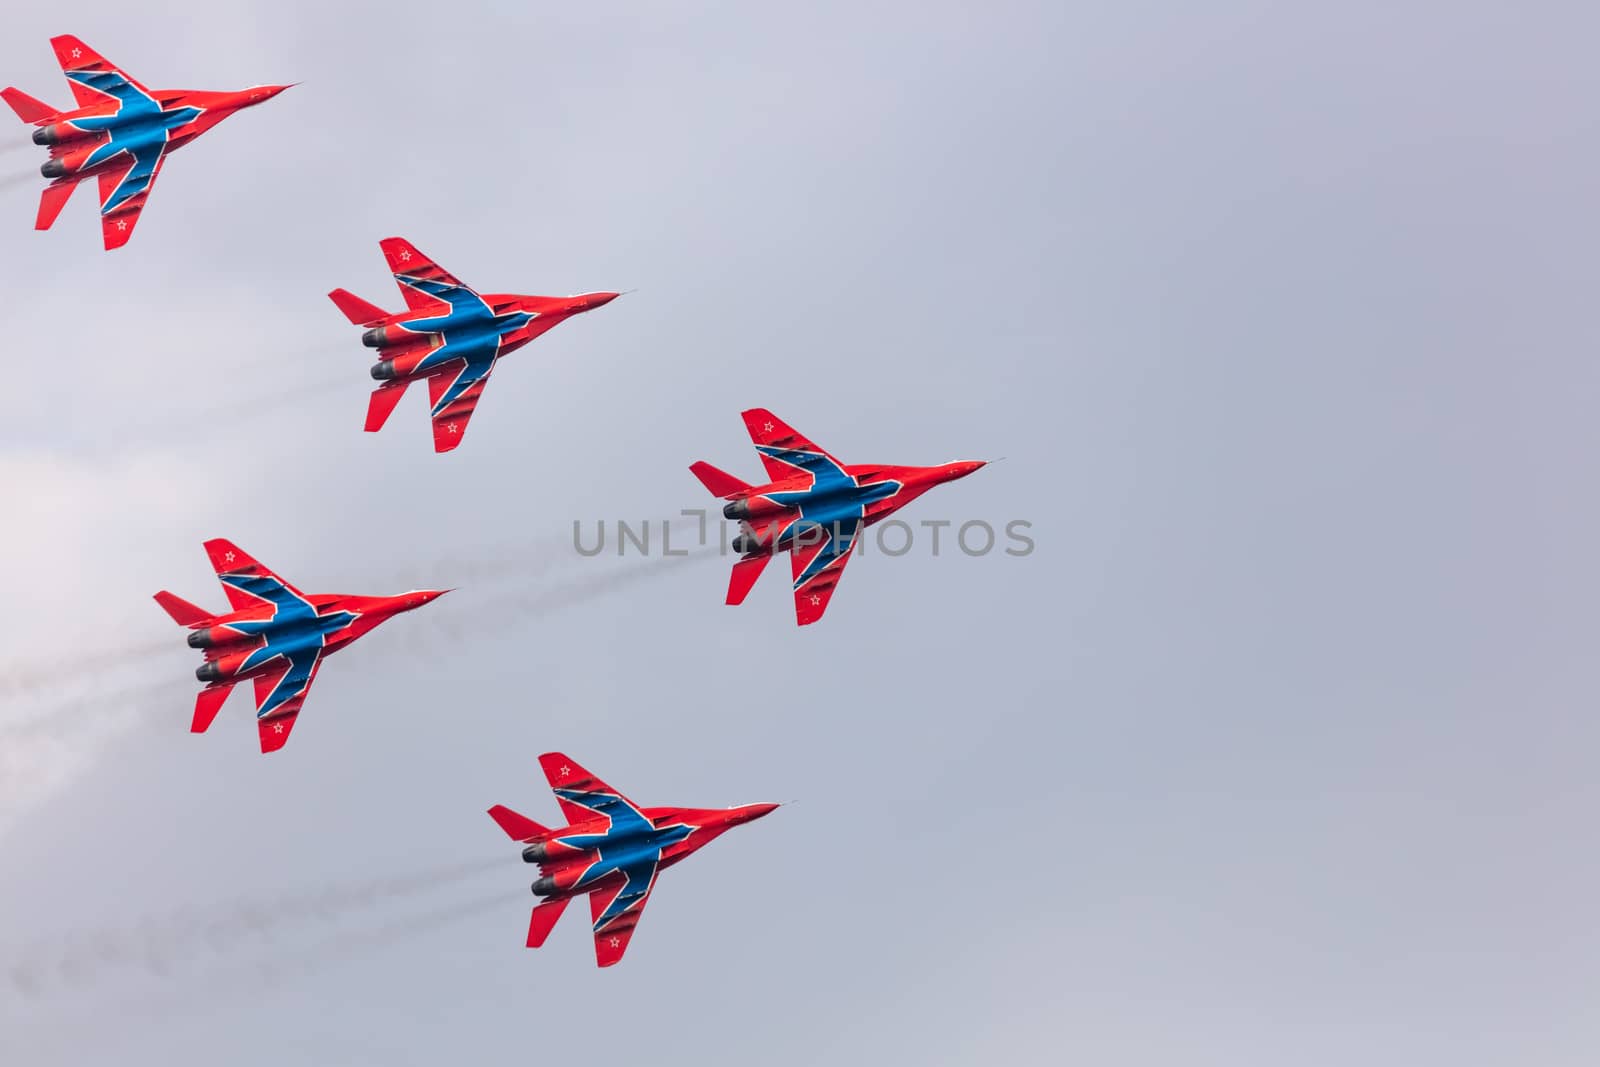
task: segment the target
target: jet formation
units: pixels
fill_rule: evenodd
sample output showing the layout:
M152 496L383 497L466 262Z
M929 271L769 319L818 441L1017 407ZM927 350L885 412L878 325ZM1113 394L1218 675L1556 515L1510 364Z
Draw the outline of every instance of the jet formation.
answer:
M42 176L51 180L42 193L35 229L46 230L52 226L80 181L97 178L104 246L108 251L124 246L130 238L167 156L239 111L265 102L291 86L265 85L233 92L148 89L72 35L54 37L50 41L78 107L63 112L10 86L0 94L22 121L36 127L31 140L49 149L49 159L41 167Z
M189 629L187 645L204 653L204 662L194 673L205 686L197 696L190 732L206 732L237 682L253 680L261 752L268 753L284 747L323 659L350 644L394 616L424 606L449 590L420 590L393 596L355 596L332 594L304 594L227 540L215 539L204 546L233 611L216 616L164 590L153 597L176 623Z
M741 414L771 482L753 486L701 460L689 468L712 494L727 500L723 516L740 521L740 532L730 546L742 556L733 566L725 603L740 605L775 554L786 551L790 554L797 625L805 626L821 619L864 528L884 520L935 486L964 477L986 465L984 461L958 461L935 466L845 465L764 408L754 408Z
M775 554L790 554L796 621L804 627L821 619L864 529L889 517L935 486L969 475L986 464L964 460L935 466L845 465L764 408L742 412L769 481L752 485L702 461L689 468L740 526L726 603L740 605ZM497 361L564 321L614 301L616 291L559 296L479 294L400 236L379 242L406 307L391 313L340 288L327 295L376 353L365 431L381 430L411 383L426 379L435 452L458 448ZM526 944L540 948L573 898L588 896L597 964L604 968L621 961L659 875L731 829L768 815L777 804L752 804L724 809L641 807L560 752L542 754L539 761L569 825L553 830L498 804L488 813L539 870ZM203 657L190 732L207 732L236 684L252 682L261 753L284 748L323 660L395 616L425 606L449 590L418 590L389 597L303 593L226 539L204 543L231 610L217 615L163 590L154 597ZM104 248L117 249L129 242L167 157L236 112L270 100L290 85L265 85L233 92L148 89L74 36L50 40L77 106L63 111L9 86L0 95L48 151L36 229L51 229L78 184L93 177L98 188Z
M368 433L380 430L412 381L428 379L435 451L442 453L458 447L497 361L574 315L601 307L620 295L612 291L561 297L478 293L448 273L403 238L392 237L379 242L408 310L391 314L340 288L328 295L352 323L366 328L361 343L377 350L378 360L369 373L382 384L371 394L365 428Z
M642 808L561 752L542 754L538 759L569 826L551 829L498 804L487 812L510 838L524 845L523 861L539 865L540 877L532 883L533 893L544 899L532 909L526 943L529 948L541 947L568 904L577 896L588 895L597 965L604 968L621 961L660 872L682 861L728 830L767 815L779 805L764 802L719 810L675 807Z

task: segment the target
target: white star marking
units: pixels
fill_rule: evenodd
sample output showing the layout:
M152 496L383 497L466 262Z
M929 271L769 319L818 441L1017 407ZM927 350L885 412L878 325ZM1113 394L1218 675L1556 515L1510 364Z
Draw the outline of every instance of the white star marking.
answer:
M117 225L117 229L120 231L125 231L127 228L127 224L126 220L118 220Z
M609 943L611 948L618 948L620 945L620 939L614 936L610 938Z
M81 58L81 50L77 48L73 48L72 53L73 58Z
M451 434L455 434L458 432L457 425L453 422L447 424L446 430Z
M769 433L774 430L774 424L769 421L764 424L764 430Z
M810 598L810 602L812 606L818 606L821 602L820 596L813 594Z
M231 563L235 561L235 555L232 551L225 553L225 557L226 562Z
M282 723L274 723L274 732L280 734L283 732L283 727Z
M409 262L412 254L407 250L403 250L400 254L400 259L404 262Z
M559 769L559 772L562 777L570 776L570 767L566 765L562 765Z

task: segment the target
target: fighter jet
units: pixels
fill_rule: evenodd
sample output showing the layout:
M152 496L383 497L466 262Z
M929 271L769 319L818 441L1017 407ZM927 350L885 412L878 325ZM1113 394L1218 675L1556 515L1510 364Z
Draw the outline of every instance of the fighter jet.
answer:
M383 383L371 395L365 430L372 433L380 430L411 382L428 379L435 451L441 453L455 449L460 443L483 390L499 358L519 348L574 315L603 306L620 295L609 291L562 297L477 293L434 263L403 238L392 237L379 242L408 308L392 315L340 288L328 294L353 325L366 327L361 343L377 350L378 361L371 369L372 378Z
M204 652L204 662L196 671L196 678L207 685L197 696L191 732L202 733L209 728L235 684L253 678L261 752L272 752L284 747L324 657L340 650L394 616L431 602L449 590L421 590L388 597L304 594L227 540L215 539L204 544L233 612L216 616L164 590L153 597L176 623L189 629L187 645Z
M570 826L553 830L498 804L487 812L511 839L524 844L523 861L539 864L540 875L531 888L543 901L532 909L526 944L531 948L540 947L572 898L588 893L597 962L603 968L621 961L660 871L676 864L728 830L768 814L777 804L753 804L727 809L641 808L561 752L541 754L539 761Z
M755 487L701 460L689 468L713 495L726 499L724 517L740 520L740 532L731 545L743 557L734 565L726 598L727 605L741 604L774 554L786 550L790 552L797 624L805 626L822 618L862 529L883 520L938 484L961 478L986 465L981 461L959 461L932 467L843 464L766 410L758 407L741 413L771 482Z
M76 110L60 111L14 88L5 88L0 94L23 121L34 126L33 143L50 148L50 159L40 167L44 178L53 179L43 192L35 229L46 230L53 225L79 181L97 176L104 244L108 251L122 246L130 239L150 191L168 155L238 111L266 101L291 86L267 85L231 92L148 89L70 34L50 40L77 103Z

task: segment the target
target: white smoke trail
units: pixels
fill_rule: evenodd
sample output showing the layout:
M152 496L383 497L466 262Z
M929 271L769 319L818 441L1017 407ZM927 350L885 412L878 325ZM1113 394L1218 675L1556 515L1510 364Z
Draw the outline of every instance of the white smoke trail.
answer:
M149 916L124 926L77 931L3 953L11 986L23 997L38 998L54 993L74 994L118 974L163 978L175 977L242 952L271 951L282 946L282 941L311 927L345 922L396 900L403 900L462 882L504 866L503 856L493 861L475 860L443 866L404 877L388 877L288 891L272 896L248 898L208 906L180 908L166 914ZM346 937L328 941L342 952ZM505 901L507 890L497 891L496 900ZM453 912L461 906L455 903L446 910Z
M227 403L197 410L185 419L169 419L114 427L108 434L116 442L130 439L151 440L187 439L244 422L264 418L325 394L331 389L359 380L359 376L346 374L335 377L324 375L309 381L296 382L283 388L255 391L246 390ZM362 417L359 405L351 419Z
M0 700L29 695L45 688L57 688L82 682L89 670L98 675L106 671L132 665L172 648L172 641L133 643L107 649L96 649L92 655L77 654L70 658L26 664L0 665Z
M686 566L720 557L720 547L714 543L679 556L657 557L632 565L605 569L600 573L551 582L544 582L476 598L445 599L418 612L417 625L407 626L405 632L383 646L389 655L424 656L439 648L441 637L445 643L458 642L506 625L557 614L680 572ZM513 571L519 564L509 563L504 572Z
M341 933L300 950L260 961L249 974L251 989L260 981L272 981L321 971L323 967L369 950L388 946L478 914L505 907L513 898L521 899L522 895L503 888L422 912L405 915L372 928ZM511 939L519 938L524 931L519 927L508 931L506 936Z

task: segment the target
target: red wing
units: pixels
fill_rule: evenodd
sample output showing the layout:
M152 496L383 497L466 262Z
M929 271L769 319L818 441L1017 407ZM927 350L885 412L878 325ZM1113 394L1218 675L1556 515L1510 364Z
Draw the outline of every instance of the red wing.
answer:
M258 718L260 749L263 754L276 751L286 744L311 686L320 668L320 656L299 690L268 714ZM255 698L258 709L271 697L273 691L290 669L290 665L286 662L282 668L254 678Z
M853 535L848 545L840 552L831 547L832 537L824 537L815 545L798 546L790 550L797 624L802 626L811 624L821 619L829 604L839 579L853 551L855 539Z
M382 240L380 244L391 272L397 276L397 284L408 306L413 309L446 309L448 305L413 286L398 282L398 275L447 286L471 290L456 278L444 270L404 238L392 237Z
M218 685L212 685L201 690L197 696L191 727L192 733L203 733L209 728L232 690L234 682Z
M214 539L206 542L204 546L213 567L219 578L223 575L261 576L272 579L297 596L304 597L297 589L228 540ZM233 609L240 610L261 606L262 601L238 589L231 583L224 581L222 585Z
M429 378L430 408L436 454L454 450L461 443L469 423L489 378L487 373L452 397L446 399L458 376L461 363L446 364L448 369Z
M623 910L602 922L602 918L627 884L625 879L619 877L604 880L599 887L589 893L589 898L594 934L596 958L599 967L611 966L621 961L653 889L653 882L638 899L626 905Z
M62 35L51 39L51 44L64 74L77 73L112 73L148 95L148 89L74 36ZM69 76L67 79L75 100L80 107L88 107L115 102L115 97L93 90L78 79Z
M559 752L548 752L539 757L541 766L566 818L573 824L594 819L605 797L615 797L632 806L625 796L588 771L574 760ZM590 796L594 797L594 801L585 801Z
M285 745L296 721L299 711L299 703L303 700L303 696L297 700L293 711L285 711L258 720L260 750L264 754L276 751Z
M766 409L756 408L741 412L752 441L756 446L769 477L776 482L792 478L797 474L795 467L774 458L760 449L767 448L790 449L818 453L838 463L830 454L800 434Z
M401 378L386 382L376 388L371 395L364 428L366 432L377 432L382 428L405 393L411 379Z
M164 164L163 151L146 174L143 170L143 161L137 156L127 156L126 165L119 165L115 170L99 172L98 188L102 211L101 215L104 247L109 251L123 246L130 240L147 201L149 193ZM131 190L113 206L107 206L126 184Z
M572 898L568 897L558 897L537 905L532 909L526 943L529 948L540 948Z
M729 605L738 605L743 603L751 589L772 558L772 553L769 552L743 558L733 564L725 603Z

